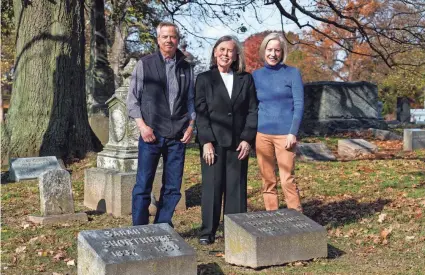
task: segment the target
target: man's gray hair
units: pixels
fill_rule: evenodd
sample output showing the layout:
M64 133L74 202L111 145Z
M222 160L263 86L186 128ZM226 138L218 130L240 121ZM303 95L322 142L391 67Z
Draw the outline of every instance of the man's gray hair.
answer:
M180 33L179 29L177 25L173 23L165 21L161 21L157 27L156 32L157 30L157 37L161 36L160 35L160 32L162 27L174 27L176 31L177 37L179 40L180 38Z
M273 33L268 34L263 40L261 43L259 50L259 56L262 62L265 62L265 50L267 46L267 45L271 40L275 40L279 41L281 50L282 50L282 58L280 62L283 64L286 60L287 56L287 45L285 40L281 34L273 32Z
M245 59L243 49L241 44L236 37L229 35L225 35L218 39L213 48L212 51L211 55L210 68L216 67L217 65L216 59L214 56L214 52L220 43L229 41L233 41L235 43L237 54L237 58L231 65L231 69L234 71L239 73L245 71Z

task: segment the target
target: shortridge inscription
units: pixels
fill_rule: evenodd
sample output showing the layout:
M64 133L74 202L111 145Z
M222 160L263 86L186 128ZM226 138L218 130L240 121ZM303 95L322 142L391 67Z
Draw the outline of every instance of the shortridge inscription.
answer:
M83 275L109 275L118 273L99 273L99 267L113 266L119 270L121 275L138 274L163 275L168 274L196 274L196 252L167 224L155 224L151 225L136 226L125 228L119 228L100 230L80 231L78 238L78 245L79 269L78 274Z
M150 244L160 242L168 242L172 241L172 236L170 235L165 235L161 236L143 237L130 238L130 239L113 240L107 241L102 242L102 243L105 248L112 247L118 247L135 245Z
M102 238L97 243L101 242L101 246L104 252L115 257L123 257L127 256L131 257L140 256L142 252L147 253L165 254L181 250L181 247L177 244L178 240L170 234L165 234L164 230L158 230L154 227L145 226L145 227L106 230L102 231Z

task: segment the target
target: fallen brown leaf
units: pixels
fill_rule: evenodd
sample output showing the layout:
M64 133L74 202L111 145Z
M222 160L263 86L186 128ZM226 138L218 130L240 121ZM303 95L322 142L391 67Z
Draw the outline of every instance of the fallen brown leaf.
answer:
M22 225L23 229L26 229L30 227L31 225L28 223L26 223Z
M390 229L384 229L380 232L380 236L382 240L388 239L387 238L392 231L392 228L388 228Z
M379 215L378 218L378 222L381 223L384 221L387 215L386 213L383 213Z
M411 241L415 239L415 236L406 236L405 239L407 241Z
M46 266L43 264L42 264L36 267L36 269L37 271L41 272L45 272L46 270Z
M28 242L28 244L32 244L36 242L39 238L40 237L33 237L35 238L31 238Z
M24 252L26 250L26 246L21 246L17 248L16 247L15 253L19 254L20 253Z
M59 251L54 257L53 255L53 260L56 261L60 261L60 260L65 258L66 257L66 253L63 251Z
M17 263L17 257L15 256L13 256L12 263L12 265L16 265Z

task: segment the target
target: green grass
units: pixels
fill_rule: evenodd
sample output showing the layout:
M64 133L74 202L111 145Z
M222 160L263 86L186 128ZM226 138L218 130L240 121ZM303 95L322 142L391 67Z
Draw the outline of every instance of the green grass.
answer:
M350 161L320 162L296 162L296 180L300 188L305 214L325 227L328 233L329 257L254 270L227 264L220 255L224 250L223 227L219 228L217 242L209 247L198 246L197 236L201 227L200 206L200 188L201 180L198 147L187 149L184 178L184 190L191 190L187 195L187 204L191 206L185 211L176 212L174 219L175 228L197 252L198 274L386 274L422 274L425 269L425 178L424 150L412 153L396 152L396 158L382 159L369 158ZM2 243L2 274L51 274L55 272L62 274L76 274L76 266L68 266L63 259L56 261L52 258L60 252L64 253L67 260L74 259L78 265L77 252L77 233L82 230L130 226L131 216L116 218L106 214L99 215L89 212L89 222L64 224L53 226L35 226L25 221L26 216L39 212L39 199L37 181L3 184L1 197L2 217L1 239ZM84 170L95 165L95 155L69 167L72 172L72 184L76 211L90 211L83 206L84 186ZM248 211L264 210L261 189L261 178L259 174L256 159L251 159L249 163L248 182ZM338 138L310 138L305 141L312 142L322 141L335 149ZM285 206L279 184L280 207ZM383 230L392 230L385 239L381 235ZM18 251L25 247L23 252Z

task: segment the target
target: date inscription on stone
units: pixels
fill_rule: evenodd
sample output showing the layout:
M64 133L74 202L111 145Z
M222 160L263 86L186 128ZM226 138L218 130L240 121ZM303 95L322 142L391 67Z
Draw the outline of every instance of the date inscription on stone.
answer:
M240 214L234 218L241 219L241 225L250 232L259 234L276 235L296 233L307 232L316 230L319 225L305 216L294 210L288 209L282 209L282 210L263 212L248 213Z
M79 239L84 239L97 253L106 262L110 263L131 260L139 260L183 255L187 252L191 252L193 249L167 224L155 224L153 225L136 226L127 228L118 228L101 230L85 231L80 232Z

